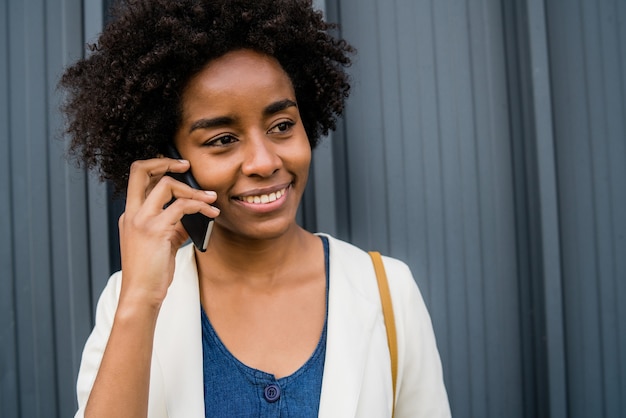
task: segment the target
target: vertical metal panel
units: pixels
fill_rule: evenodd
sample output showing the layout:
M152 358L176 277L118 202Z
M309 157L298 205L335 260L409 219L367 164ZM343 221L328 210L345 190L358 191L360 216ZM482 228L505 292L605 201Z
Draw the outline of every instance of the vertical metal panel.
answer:
M0 410L3 417L36 417L71 416L75 410L75 381L82 348L91 327L90 260L108 259L108 254L93 253L88 233L100 224L106 231L107 217L89 219L89 204L86 173L67 165L65 157L65 144L61 139L62 123L58 109L60 98L56 86L63 67L82 54L82 0L11 0L2 4L0 14L1 29L0 50L2 61L0 68L0 111L2 183L2 203L0 207L2 244L2 271L0 309L2 320L0 358Z
M543 0L531 0L524 2L503 2L506 33L512 145L515 171L515 193L520 293L524 375L525 415L537 417L567 417L563 327L561 274L556 169L552 116L549 62Z
M12 99L10 125L11 129L12 191L11 201L14 224L13 244L15 261L15 289L17 329L16 342L18 348L17 365L19 376L18 386L20 410L23 416L43 416L43 411L57 411L57 399L46 392L46 387L55 387L53 368L47 366L54 364L54 344L50 273L51 267L49 226L47 222L50 205L46 184L48 165L46 160L48 149L46 126L46 113L45 56L41 47L45 44L44 23L44 5L37 1L27 2L11 2L9 6L9 28L11 35L9 45L11 52L9 62L11 78L10 95Z
M600 416L615 417L626 415L626 312L623 302L626 298L626 188L625 184L626 174L626 62L624 55L626 48L626 6L621 0L579 1L574 2L556 1L548 2L547 13L550 38L555 130L557 141L557 150L564 287L564 306L566 329L569 410L572 417Z
M9 9L8 4L3 2L0 6L0 269L3 273L0 277L0 411L10 417L15 417L19 415L18 391L17 387L19 378L16 366L17 362L15 303L14 296L15 289L14 272L14 256L12 238L11 174L12 168L10 155L11 149L9 140L10 132L9 124L11 104L11 97L9 93L10 78L9 63L9 41L10 37L9 22Z
M560 248L554 139L551 112L552 108L544 4L542 0L533 0L505 7L512 14L505 20L517 28L508 30L509 39L508 48L510 95L514 99L510 101L512 123L511 127L516 171L516 200L520 290L522 302L520 317L523 325L524 347L524 373L525 412L528 416L545 417L567 417L565 383L564 349L560 257Z
M329 136L323 139L318 147L314 150L313 154L311 172L309 179L308 188L312 190L310 194L305 196L304 204L308 203L305 199L309 198L313 199L314 207L314 219L312 225L305 225L309 230L316 231L322 231L334 235L338 233L337 227L336 208L337 205L334 180L335 180L334 159L332 133ZM326 17L329 14L325 0L314 0L313 5L316 9L321 11Z
M454 416L522 416L521 361L513 189L503 38L499 1L462 2L456 1L340 1L342 34L360 50L353 69L354 89L345 118L343 137L345 141L348 179L347 189L337 193L349 195L350 240L365 248L376 248L407 261L410 265L430 307L442 355Z
M107 184L99 181L94 174L88 177L87 192L89 224L90 272L91 305L94 311L99 297L113 269L119 269L119 251L112 249L110 241L112 237L117 240L117 220L119 215L110 213L110 203L111 199L107 188ZM83 0L82 31L86 43L95 42L104 22L104 11L110 7L107 0ZM115 235L111 232L115 230Z
M47 186L51 205L49 216L51 258L51 274L55 344L55 360L56 390L52 392L58 401L58 416L72 416L75 411L75 381L84 342L91 328L91 316L92 304L88 296L90 289L90 260L101 258L106 254L92 255L98 248L90 245L89 234L94 232L90 218L86 176L85 172L68 165L65 156L65 143L61 140L62 120L59 113L60 97L56 88L62 68L81 56L83 48L81 0L65 0L46 3L46 33L45 54L47 74L47 140L50 145L48 156L49 166ZM106 226L105 218L95 222Z
M537 185L538 212L540 232L541 252L543 297L545 321L546 361L548 394L550 406L550 416L555 418L566 415L565 400L565 380L562 302L562 281L560 263L561 244L557 226L558 212L554 141L550 91L547 37L545 22L544 1L530 0L528 4L528 31L530 48L529 53L530 65L527 69L527 75L531 77L533 130L526 139L534 138Z

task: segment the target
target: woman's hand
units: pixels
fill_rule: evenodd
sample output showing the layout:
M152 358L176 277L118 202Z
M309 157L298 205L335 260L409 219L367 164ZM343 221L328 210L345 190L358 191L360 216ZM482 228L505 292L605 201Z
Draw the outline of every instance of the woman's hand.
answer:
M189 169L189 162L166 158L133 162L128 185L126 208L119 221L122 264L122 287L110 334L94 384L87 403L85 417L147 417L150 371L154 334L159 310L173 277L175 253L188 236L180 220L185 214L200 213L215 218L220 211L210 205L216 200L216 193L196 190L164 174L168 172L183 173ZM164 208L175 197L175 202Z
M167 172L183 173L189 169L189 161L164 158L135 161L131 167L128 185L126 207L119 220L121 258L123 275L120 305L139 303L158 308L166 294L173 277L176 250L187 240L188 235L181 223L181 218L186 214L200 213L213 218L219 215L219 210L211 205L216 199L215 192L197 190L166 175ZM166 208L164 208L173 198L177 199Z

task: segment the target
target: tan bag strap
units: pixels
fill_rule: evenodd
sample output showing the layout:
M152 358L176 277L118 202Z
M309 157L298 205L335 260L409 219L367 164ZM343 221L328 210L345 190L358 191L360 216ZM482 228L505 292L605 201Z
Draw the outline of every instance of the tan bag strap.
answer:
M395 410L396 392L397 367L397 340L395 322L393 310L392 301L385 270L380 253L370 250L369 254L372 259L376 273L378 286L381 300L386 329L391 361L392 383L393 393L392 418Z

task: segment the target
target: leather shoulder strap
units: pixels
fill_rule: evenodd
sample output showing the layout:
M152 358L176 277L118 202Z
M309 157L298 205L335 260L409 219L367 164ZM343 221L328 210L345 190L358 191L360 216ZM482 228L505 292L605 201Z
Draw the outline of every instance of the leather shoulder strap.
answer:
M381 300L386 329L391 361L392 382L393 394L393 402L392 411L395 411L396 391L397 367L397 340L395 322L393 310L392 301L385 270L380 253L370 250L369 254L372 259L376 273L378 286Z

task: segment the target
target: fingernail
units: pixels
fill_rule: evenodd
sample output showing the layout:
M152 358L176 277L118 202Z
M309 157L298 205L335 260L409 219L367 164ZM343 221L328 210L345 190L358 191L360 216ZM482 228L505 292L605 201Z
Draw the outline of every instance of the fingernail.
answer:
M181 163L187 164L189 163L188 160L183 159L179 159L177 160Z
M204 191L206 194L212 197L215 197L216 196L216 192L214 191Z

